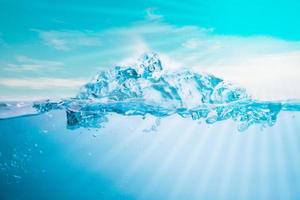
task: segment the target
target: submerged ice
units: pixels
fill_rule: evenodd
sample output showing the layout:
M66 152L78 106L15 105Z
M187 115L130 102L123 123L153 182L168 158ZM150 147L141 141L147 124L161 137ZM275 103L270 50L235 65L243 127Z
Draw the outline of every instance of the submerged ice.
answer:
M276 121L278 113L283 110L288 111L300 111L299 103L295 102L265 102L253 99L246 93L244 89L236 87L217 77L207 74L201 74L186 70L171 72L164 69L161 61L156 53L147 53L142 56L137 63L131 66L118 66L106 71L102 71L94 77L92 81L84 85L76 97L59 101L50 101L36 102L31 106L35 109L35 113L42 113L57 109L65 109L67 114L67 120L68 128L89 127L101 127L103 123L109 120L109 114L114 113L125 115L137 115L144 116L148 114L161 118L176 114L185 118L190 118L194 120L203 120L207 123L211 124L223 120L232 119L238 122L240 131L246 130L250 125L257 124L263 126L272 126Z

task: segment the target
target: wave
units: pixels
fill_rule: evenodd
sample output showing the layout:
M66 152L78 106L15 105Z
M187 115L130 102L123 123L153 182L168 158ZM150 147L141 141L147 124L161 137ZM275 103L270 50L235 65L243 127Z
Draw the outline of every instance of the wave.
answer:
M128 116L133 115L144 116L148 114L161 118L176 114L185 118L190 118L194 120L203 120L209 124L225 120L232 119L239 124L238 131L244 131L250 126L255 124L263 127L268 126L273 126L280 111L300 111L300 101L261 101L251 98L243 88L236 87L222 79L209 74L202 74L187 70L172 72L165 70L157 53L146 53L139 59L137 63L131 66L117 66L109 70L103 71L96 75L92 81L84 85L76 97L57 101L50 100L21 104L19 103L0 103L0 119L40 114L53 110L60 109L66 110L67 116L67 128L72 129L83 127L91 127L98 128L102 127L103 123L108 122L110 113L115 113Z

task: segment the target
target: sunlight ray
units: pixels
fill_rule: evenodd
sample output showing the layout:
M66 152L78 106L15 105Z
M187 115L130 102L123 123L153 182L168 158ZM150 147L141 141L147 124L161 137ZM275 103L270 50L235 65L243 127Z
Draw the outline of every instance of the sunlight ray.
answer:
M233 142L227 140L230 139L225 137L229 134L230 130L226 123L222 123L224 124L220 124L220 129L217 130L222 130L222 132L214 132L211 134L217 134L219 135L214 135L215 138L211 144L210 149L211 152L209 154L206 162L202 171L203 176L201 178L199 183L197 183L196 196L200 196L206 192L210 184L215 184L214 182L217 177L213 176L215 175L214 170L217 170L216 165L217 165L219 160L224 152L222 153L219 151L225 150L224 147L225 142ZM220 170L223 171L223 168L229 164L224 163L224 165L217 167L221 167Z
M243 142L243 148L242 146L243 152L243 157L241 160L241 172L239 180L240 185L239 183L240 188L237 192L237 199L246 199L247 196L249 196L250 188L252 187L253 183L251 179L251 175L253 172L253 168L252 164L254 160L253 158L254 153L255 139L255 133L250 132L246 135L242 135L243 138L241 142Z
M171 127L173 128L168 128L165 130L164 128L160 127L161 129L160 134L162 135L157 136L157 138L150 144L146 147L145 148L132 164L130 168L128 168L124 174L122 176L121 180L128 179L132 178L132 177L136 171L140 168L140 166L144 164L144 161L148 159L154 151L158 148L160 144L164 142L164 140L168 139L168 137L171 137L173 130L177 130L177 128L181 125L179 121L179 123L175 123L175 125L174 127L174 122L171 120L169 120L165 125L164 123L164 127Z
M276 184L273 185L277 188L275 190L277 195L276 196L280 199L292 199L290 194L289 191L290 183L288 180L288 165L291 165L289 157L290 157L290 152L288 149L289 144L287 145L285 144L288 139L289 135L293 133L292 131L288 131L287 134L283 134L279 127L276 127L273 134L274 134L274 141L272 151L273 152L275 157L274 162L274 171L275 169L274 177L276 180ZM288 130L288 128L290 124L291 123L282 119L281 118L282 123L281 127L284 129Z
M298 152L300 152L299 144L300 140L299 134L299 123L297 123L297 121L299 122L299 114L296 114L296 116L292 113L286 113L283 118L282 120L284 123L283 127L280 128L281 134L279 139L281 139L283 144L282 148L286 149L285 150L284 159L286 163L284 163L286 168L284 169L286 170L285 175L285 180L288 185L289 186L285 186L287 194L290 198L288 199L293 199L298 197L300 193L296 194L292 193L293 190L300 187L300 182L295 178L299 176L298 168L299 170L300 166L300 159L298 155L297 157ZM298 116L298 118L295 117Z
M151 121L145 120L139 120L141 121L136 127L134 124L134 127L130 134L123 140L116 145L111 147L110 150L108 150L107 154L101 159L102 161L102 163L106 163L113 162L114 159L119 155L132 143L137 139L139 138L139 134L138 134L141 130L142 127L146 127L151 125ZM126 119L122 119L121 121L125 120ZM119 122L114 122L117 123Z
M200 134L198 141L194 147L191 153L187 158L185 166L182 170L179 176L176 180L174 187L170 195L169 199L173 199L177 197L181 192L184 186L191 176L190 174L193 169L197 163L198 161L199 163L202 157L203 157L204 147L207 142L207 138L212 136L210 135L212 133L211 129L204 129ZM201 124L202 128L203 124Z
M241 147L242 147L240 143L241 141L240 137L242 137L237 133L230 133L232 134L236 134L238 135L233 135L230 141L228 142L229 146L223 153L225 156L224 158L225 162L223 166L222 166L220 170L222 175L222 181L223 182L219 183L218 191L216 199L221 198L219 197L224 197L228 198L229 197L234 198L229 195L233 195L229 192L231 192L230 187L232 181L234 181L233 179L236 167L238 166L238 153ZM206 188L204 186L202 190ZM250 134L252 133L247 133Z
M270 179L269 181L270 176L270 172L269 170L271 166L271 159L270 157L271 155L269 151L271 145L269 141L270 141L269 135L265 132L262 131L259 136L259 142L258 140L259 150L258 161L257 165L258 169L257 173L259 180L258 187L259 193L259 197L263 199L267 199L270 198ZM269 132L272 134L272 131Z
M182 130L186 130L173 142L175 142L173 148L169 150L165 160L161 163L160 167L154 172L152 177L141 193L141 199L147 199L153 188L153 187L157 187L156 183L160 181L159 180L166 172L169 169L174 165L178 164L179 163L174 163L174 161L178 156L182 150L188 143L189 139L196 133L191 130L195 130L198 125L197 123L194 123L186 129L183 128L184 124L180 129Z

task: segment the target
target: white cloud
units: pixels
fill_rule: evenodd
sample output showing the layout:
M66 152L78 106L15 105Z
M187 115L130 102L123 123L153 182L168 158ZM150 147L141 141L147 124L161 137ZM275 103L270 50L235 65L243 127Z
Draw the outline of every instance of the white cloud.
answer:
M152 7L149 8L147 8L146 11L146 19L150 21L155 21L162 20L163 18L163 16L156 13L154 12L159 9Z
M196 50L198 47L198 49L202 47L202 48L205 47L207 52L212 52L217 51L222 48L221 43L222 42L206 40L193 38L192 39L188 39L188 40L182 43L182 46L187 49Z
M65 65L61 62L48 60L45 60L33 59L26 56L16 56L16 63L11 63L7 64L7 66L3 68L4 70L9 71L19 72L30 71L50 70L56 70L61 68Z
M100 35L94 32L90 31L74 31L70 30L62 31L48 31L36 30L34 29L32 30L38 32L40 37L45 43L46 44L58 50L65 51L71 50L81 46L97 46L101 45L101 40Z
M83 85L87 81L83 79L70 79L56 78L42 77L40 78L1 78L0 81L0 85L2 86L16 88L37 89L42 90L40 89L45 89L66 88L78 88Z
M300 92L298 86L300 83L300 51L292 51L294 52L277 53L266 55L249 55L248 57L240 58L239 57L220 60L218 66L210 67L206 71L217 76L219 76L235 84L243 87L255 98L263 100L275 100L296 99L300 99Z
M198 47L199 47L199 41L195 39L190 39L188 40L181 45L184 47L190 49L194 49Z

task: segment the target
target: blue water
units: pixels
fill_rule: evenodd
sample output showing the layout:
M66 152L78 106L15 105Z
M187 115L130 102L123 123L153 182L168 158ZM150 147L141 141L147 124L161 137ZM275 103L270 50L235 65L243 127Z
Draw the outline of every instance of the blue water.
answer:
M117 66L97 74L93 80L82 87L77 96L67 99L26 102L3 102L0 106L0 177L1 199L299 199L300 195L300 153L299 118L300 102L296 100L276 101L262 101L251 97L246 91L212 75L196 73L188 70L178 71L166 71L157 54L149 53L143 55L134 66Z
M145 132L156 121L152 117L144 119L135 116L125 117L116 115L101 129L86 129L82 128L74 130L66 129L66 116L64 111L53 111L46 114L0 121L1 155L0 175L1 199L187 199L298 199L300 183L299 133L300 115L287 113L280 115L278 121L273 127L262 130L257 127L251 127L241 134L236 128L234 122L226 121L212 125L200 124L194 121L174 116L163 119L157 131Z

